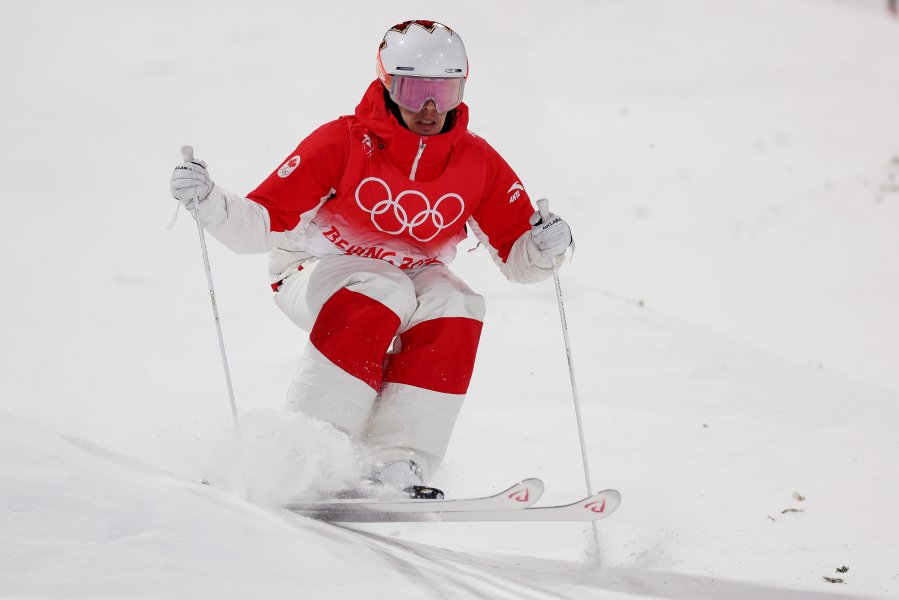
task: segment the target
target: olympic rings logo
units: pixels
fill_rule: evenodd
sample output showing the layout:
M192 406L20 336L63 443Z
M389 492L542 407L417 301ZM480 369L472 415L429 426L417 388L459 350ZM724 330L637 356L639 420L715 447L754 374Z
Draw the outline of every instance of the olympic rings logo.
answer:
M460 195L453 193L447 193L440 197L433 206L425 194L415 190L405 190L393 198L391 190L385 181L376 177L367 177L360 182L355 191L356 203L362 210L370 214L372 224L381 232L391 235L399 235L408 230L408 234L414 239L423 243L433 240L440 232L456 223L464 214L465 204ZM382 187L383 191L378 190L378 184Z

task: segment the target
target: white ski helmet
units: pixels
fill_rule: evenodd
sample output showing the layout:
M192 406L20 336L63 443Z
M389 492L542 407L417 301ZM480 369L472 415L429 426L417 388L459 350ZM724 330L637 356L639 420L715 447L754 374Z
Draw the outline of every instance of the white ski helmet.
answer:
M378 77L389 91L394 75L430 78L457 78L466 79L468 75L468 62L466 52L461 39L452 29L438 22L426 20L411 20L396 25L386 32L380 45L377 60L377 69Z

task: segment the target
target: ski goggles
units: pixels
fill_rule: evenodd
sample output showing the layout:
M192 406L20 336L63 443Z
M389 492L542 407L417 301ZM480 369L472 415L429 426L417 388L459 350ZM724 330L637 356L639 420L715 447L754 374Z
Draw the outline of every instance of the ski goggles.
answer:
M414 112L420 111L429 99L433 101L439 113L445 113L455 108L462 102L465 78L428 78L393 75L389 93L392 100L402 107Z

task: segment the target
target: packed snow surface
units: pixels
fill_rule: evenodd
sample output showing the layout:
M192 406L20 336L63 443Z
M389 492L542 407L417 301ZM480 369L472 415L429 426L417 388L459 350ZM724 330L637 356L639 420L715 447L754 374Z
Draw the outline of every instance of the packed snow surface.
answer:
M899 596L899 486L895 474L899 453L899 234L899 22L864 0L742 0L396 3L196 2L113 3L5 2L0 27L0 173L2 180L0 263L7 284L2 313L4 375L0 391L0 598L416 598L556 598L736 600L892 599ZM177 206L166 186L183 144L192 144L218 183L233 191L249 192L316 126L352 110L373 75L375 49L386 27L409 18L439 19L462 33L472 62L466 93L474 129L505 155L529 190L572 224L578 249L561 273L594 487L621 490L621 509L599 524L599 548L586 525L530 523L328 525L278 509L282 501L350 480L365 469L366 457L340 431L282 410L284 393L306 339L272 304L264 256L235 256L210 239L209 251L242 426L233 428L194 222L183 211L172 230L165 229ZM444 467L433 482L457 498L495 492L527 476L545 480L544 505L571 501L586 494L554 287L510 285L473 240L462 247L454 269L489 301L475 378Z

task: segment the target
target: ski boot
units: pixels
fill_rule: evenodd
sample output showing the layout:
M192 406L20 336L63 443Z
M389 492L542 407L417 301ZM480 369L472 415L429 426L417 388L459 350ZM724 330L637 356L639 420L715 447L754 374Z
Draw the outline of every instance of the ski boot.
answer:
M390 490L400 490L409 497L413 499L424 499L428 500L445 498L442 490L432 487L423 485L421 478L421 469L414 461L406 459L392 461L376 465L370 477L370 481L375 485Z

